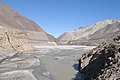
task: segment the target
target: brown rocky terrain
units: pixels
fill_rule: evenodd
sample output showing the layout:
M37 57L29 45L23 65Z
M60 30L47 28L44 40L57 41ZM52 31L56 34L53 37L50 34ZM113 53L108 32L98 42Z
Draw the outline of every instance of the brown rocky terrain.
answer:
M83 54L79 61L79 71L85 75L86 75L86 76L85 80L120 80L120 36L119 36L115 37L115 38L111 40L106 40L108 41L104 42L97 47L87 53Z
M106 19L108 20L101 21L89 26L80 28L69 32L67 32L61 35L58 39L61 43L66 44L85 45L97 45L103 42L108 39L111 39L114 35L116 32L120 30L120 21L118 20Z
M27 38L26 34L25 34L19 30L6 28L7 27L0 26L0 51L3 51L1 50L6 51L17 51L21 52L31 50L35 50L33 46L28 42L28 38Z
M6 5L2 3L0 3L0 25L1 25L8 28L14 28L20 30L25 33L28 37L29 41L34 45L56 45L57 43L56 44L57 40L55 38L47 33L34 22L31 20L30 20L23 16L18 13ZM50 42L51 44L48 43Z

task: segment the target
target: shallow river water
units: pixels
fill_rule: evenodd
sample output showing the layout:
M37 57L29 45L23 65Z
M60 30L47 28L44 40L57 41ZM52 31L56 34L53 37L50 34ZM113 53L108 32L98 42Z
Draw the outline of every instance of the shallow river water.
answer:
M37 50L41 52L42 53L44 53L42 57L41 56L40 60L45 66L46 70L50 72L53 75L54 79L55 80L73 80L77 77L78 69L77 71L78 65L78 60L81 56L84 52L85 53L95 47L96 46L36 46Z

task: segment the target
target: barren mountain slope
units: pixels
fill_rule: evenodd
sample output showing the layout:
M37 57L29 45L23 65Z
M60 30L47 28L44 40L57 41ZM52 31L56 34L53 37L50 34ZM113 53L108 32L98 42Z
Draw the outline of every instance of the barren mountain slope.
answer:
M68 44L92 44L94 45L100 43L105 40L111 38L112 38L115 33L116 32L120 30L120 21L118 20L113 20L109 19L107 20L106 20L98 22L95 24L85 27L80 28L69 32L67 32L61 35L61 36L57 39L63 43Z
M4 26L5 27L11 28L15 28L20 30L27 34L29 39L31 43L41 43L39 44L46 43L43 45L49 45L48 41L49 42L54 42L55 38L53 37L52 39L48 37L52 36L47 33L42 29L34 22L30 20L25 17L20 15L20 14L16 12L6 5L2 3L0 3L0 25Z

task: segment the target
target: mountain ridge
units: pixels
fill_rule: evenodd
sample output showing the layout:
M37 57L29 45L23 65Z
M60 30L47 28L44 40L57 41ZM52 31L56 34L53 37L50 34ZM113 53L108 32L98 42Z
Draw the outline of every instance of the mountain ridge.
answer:
M68 32L64 33L59 37L58 36L58 40L64 44L71 43L72 45L72 41L82 41L80 40L84 41L86 40L87 41L88 40L100 38L103 39L103 37L101 36L107 35L108 37L108 34L117 32L120 28L120 21L119 20L105 19L107 20L100 21L96 23L89 26L83 28L79 28Z

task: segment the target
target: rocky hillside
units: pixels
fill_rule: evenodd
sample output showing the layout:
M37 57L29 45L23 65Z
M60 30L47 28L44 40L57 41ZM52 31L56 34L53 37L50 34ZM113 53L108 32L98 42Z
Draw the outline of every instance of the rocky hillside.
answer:
M103 43L89 52L83 55L82 56L80 59L79 64L80 68L79 66L79 71L85 75L86 75L86 80L120 80L120 36L118 36L112 40L109 40Z
M95 24L85 27L80 28L69 32L67 32L61 35L61 36L57 39L63 43L68 44L78 44L76 45L81 44L91 45L95 45L99 44L107 39L112 38L116 32L120 30L120 21L118 20L113 20L110 19L106 20L98 22Z
M52 43L56 44L55 40L56 41L57 41L56 39L47 33L42 29L34 22L30 20L25 17L20 15L20 14L16 12L12 9L6 5L2 3L0 3L0 25L1 25L8 28L13 28L18 29L25 33L26 34L27 34L29 41L34 44L49 45L49 43L50 41L52 46Z
M6 51L4 52L13 51L21 52L31 50L36 50L34 48L28 41L26 34L22 33L20 30L5 28L7 27L0 26L0 51Z

